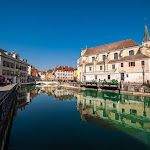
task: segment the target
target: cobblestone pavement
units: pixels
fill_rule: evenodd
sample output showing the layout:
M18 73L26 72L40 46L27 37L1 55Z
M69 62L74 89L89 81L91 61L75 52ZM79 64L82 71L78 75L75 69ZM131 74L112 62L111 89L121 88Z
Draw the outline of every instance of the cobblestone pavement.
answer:
M13 88L16 84L14 84L10 85L12 84L5 86L0 86L0 98L4 96L7 92Z

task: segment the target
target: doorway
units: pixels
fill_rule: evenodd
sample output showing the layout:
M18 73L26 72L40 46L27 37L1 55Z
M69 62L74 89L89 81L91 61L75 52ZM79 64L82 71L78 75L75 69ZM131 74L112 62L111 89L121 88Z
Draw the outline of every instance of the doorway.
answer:
M124 73L121 73L121 80L124 81Z

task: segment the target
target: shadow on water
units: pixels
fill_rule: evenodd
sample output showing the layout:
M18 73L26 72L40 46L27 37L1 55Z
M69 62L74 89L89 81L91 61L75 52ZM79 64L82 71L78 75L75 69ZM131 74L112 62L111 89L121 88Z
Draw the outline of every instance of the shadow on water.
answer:
M150 98L146 97L120 94L109 92L102 92L90 90L75 90L56 87L46 87L38 88L33 86L29 86L19 90L16 102L14 118L9 138L7 149L12 150L37 149L62 149L67 150L84 149L88 150L97 149L150 149Z

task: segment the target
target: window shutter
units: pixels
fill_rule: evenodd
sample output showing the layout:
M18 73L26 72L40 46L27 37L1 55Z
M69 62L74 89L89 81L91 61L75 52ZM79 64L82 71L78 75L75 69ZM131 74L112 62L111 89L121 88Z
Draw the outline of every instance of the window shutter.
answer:
M143 61L141 61L141 65L145 65L145 62Z

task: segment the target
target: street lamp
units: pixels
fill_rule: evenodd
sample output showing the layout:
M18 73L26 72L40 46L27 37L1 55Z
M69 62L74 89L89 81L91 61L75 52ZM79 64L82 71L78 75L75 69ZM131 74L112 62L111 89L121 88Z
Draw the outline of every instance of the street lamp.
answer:
M145 85L144 78L144 69L145 65L143 64L142 63L143 75L143 85Z

